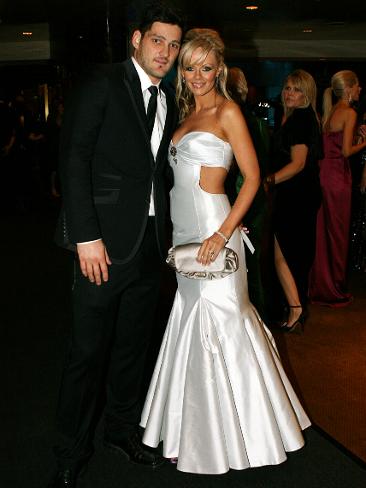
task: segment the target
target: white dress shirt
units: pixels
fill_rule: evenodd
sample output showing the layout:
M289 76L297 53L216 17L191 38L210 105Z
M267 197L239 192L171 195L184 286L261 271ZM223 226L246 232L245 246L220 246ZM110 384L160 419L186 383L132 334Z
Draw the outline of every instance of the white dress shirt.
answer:
M159 89L160 82L154 86L158 87L157 108L155 122L151 136L151 150L155 160L159 148L162 137L165 124L167 109L165 93ZM131 58L139 77L145 106L145 110L146 112L151 94L148 88L153 84L150 78L138 63L134 57ZM153 188L152 191L150 201L149 215L151 216L155 215L153 196Z

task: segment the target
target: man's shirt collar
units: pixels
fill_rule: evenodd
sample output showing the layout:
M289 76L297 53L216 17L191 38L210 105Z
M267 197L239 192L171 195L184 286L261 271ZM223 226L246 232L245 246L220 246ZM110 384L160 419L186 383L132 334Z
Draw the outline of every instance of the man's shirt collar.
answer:
M141 85L142 92L143 92L149 88L153 84L150 78L140 65L138 63L134 57L131 57L132 61L135 67L139 77ZM158 84L154 85L155 86L160 90L160 85L161 79Z

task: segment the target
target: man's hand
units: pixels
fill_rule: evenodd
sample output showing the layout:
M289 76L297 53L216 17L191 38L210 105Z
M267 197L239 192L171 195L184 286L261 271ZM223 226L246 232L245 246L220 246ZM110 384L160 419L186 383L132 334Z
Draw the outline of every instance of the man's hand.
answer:
M81 271L83 275L89 279L93 283L100 286L104 282L108 282L108 265L112 264L107 253L105 246L102 240L99 240L94 242L77 244L77 250L79 258Z

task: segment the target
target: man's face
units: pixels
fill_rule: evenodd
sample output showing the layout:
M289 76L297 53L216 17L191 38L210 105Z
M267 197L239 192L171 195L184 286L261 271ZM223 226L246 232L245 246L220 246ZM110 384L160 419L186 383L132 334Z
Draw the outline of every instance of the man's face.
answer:
M135 49L134 54L135 59L148 75L153 83L157 83L168 73L177 57L179 52L182 32L180 26L158 22L154 22L149 30L143 36L139 30L134 32L132 38L132 43Z

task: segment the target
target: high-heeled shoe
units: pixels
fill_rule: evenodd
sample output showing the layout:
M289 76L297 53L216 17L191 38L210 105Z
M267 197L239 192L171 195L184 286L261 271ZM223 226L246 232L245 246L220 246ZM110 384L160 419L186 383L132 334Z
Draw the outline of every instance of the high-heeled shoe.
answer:
M289 305L285 308L285 313L286 311L288 316L288 309L291 308L302 308L302 305ZM288 320L287 319L277 326L281 329L286 328L288 324Z
M298 318L290 325L289 325L287 321L280 325L280 330L287 333L295 333L300 334L303 332L305 319L306 317L304 311L302 310ZM289 308L303 308L302 305L289 305Z

